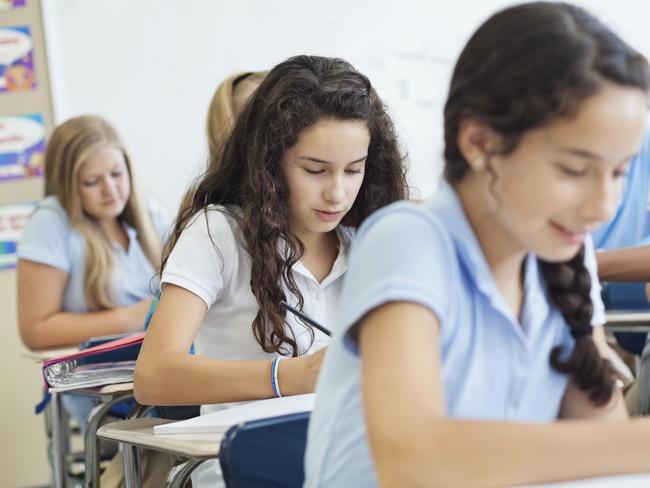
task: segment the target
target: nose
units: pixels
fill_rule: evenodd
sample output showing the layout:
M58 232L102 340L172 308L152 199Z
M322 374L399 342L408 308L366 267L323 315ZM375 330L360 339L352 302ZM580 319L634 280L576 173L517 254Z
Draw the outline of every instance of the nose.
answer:
M615 214L621 194L622 181L609 175L603 175L596 180L593 191L591 191L585 202L584 209L584 216L588 219L594 222L601 223L610 220Z
M108 197L112 196L115 192L115 183L111 177L104 177L106 178L102 178L102 186L101 184L102 194L107 197Z
M323 193L323 198L327 201L331 203L337 204L343 201L346 193L343 178L337 175L333 175L329 181Z

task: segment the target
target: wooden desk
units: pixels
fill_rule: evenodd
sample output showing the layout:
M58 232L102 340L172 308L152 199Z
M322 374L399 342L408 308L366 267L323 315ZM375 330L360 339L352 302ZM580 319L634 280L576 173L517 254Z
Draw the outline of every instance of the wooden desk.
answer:
M192 472L204 460L218 458L220 444L224 434L190 434L154 435L153 430L154 426L174 422L170 420L151 418L142 418L106 424L97 430L97 437L115 441L121 444L124 456L125 488L139 488L141 483L137 453L137 447L164 452L174 455L182 459L170 471L167 481L166 486L172 488L181 488Z

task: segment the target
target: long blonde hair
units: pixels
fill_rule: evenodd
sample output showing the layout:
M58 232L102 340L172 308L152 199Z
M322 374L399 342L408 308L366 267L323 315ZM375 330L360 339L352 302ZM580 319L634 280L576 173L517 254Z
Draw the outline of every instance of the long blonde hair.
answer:
M45 160L45 194L56 196L68 216L71 227L78 231L86 239L86 251L84 273L84 291L89 310L101 310L115 307L114 282L114 250L108 237L93 217L84 212L80 197L78 173L84 162L98 151L107 146L113 146L121 150L125 159L129 177L131 190L122 214L118 217L120 221L131 226L136 230L139 242L146 257L155 269L160 261L161 249L161 242L146 206L142 201L137 190L129 157L122 142L114 128L105 120L97 116L86 115L70 119L55 129L48 144Z
M269 72L246 72L233 74L222 82L218 87L213 96L208 110L206 128L210 154L219 154L234 125L237 116L248 98L249 93L254 91L268 73Z

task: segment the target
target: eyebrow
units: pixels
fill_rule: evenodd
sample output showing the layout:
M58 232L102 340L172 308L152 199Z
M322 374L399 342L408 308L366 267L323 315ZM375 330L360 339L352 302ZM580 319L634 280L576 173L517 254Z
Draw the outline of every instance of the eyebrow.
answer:
M333 164L329 161L323 160L317 158L306 156L301 156L300 159L302 159L317 163L328 164ZM346 163L346 165L354 164L357 163L361 162L366 159L367 159L367 155L350 162Z
M586 150L577 148L567 148L562 148L558 151L575 156L585 159L600 161L603 159L600 156L596 154ZM628 162L638 156L638 153L636 153L623 158L621 162Z
M80 170L79 175L82 179L90 179L96 177L101 176L102 172L98 173L94 172L89 174L84 175L82 171L81 172ZM110 173L121 170L123 169L119 167L119 164L115 164L117 165L112 166L110 170L109 171Z

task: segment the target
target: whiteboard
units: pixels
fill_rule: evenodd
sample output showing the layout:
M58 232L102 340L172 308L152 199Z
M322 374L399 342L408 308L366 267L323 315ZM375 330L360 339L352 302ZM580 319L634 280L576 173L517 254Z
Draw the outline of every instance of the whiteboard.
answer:
M409 156L408 181L425 197L436 188L442 165L442 109L454 60L468 37L487 16L512 2L497 0L461 0L440 3L430 0L379 0L373 1L333 0L314 2L299 0L43 0L43 6L56 122L84 113L104 114L121 132L131 154L140 187L151 193L173 213L187 183L200 171L206 158L205 115L212 93L221 80L234 71L267 69L292 55L303 53L343 57L369 76L396 122L400 139ZM646 35L650 4L639 0L596 0L575 2L588 7L646 55L650 55L650 36Z

